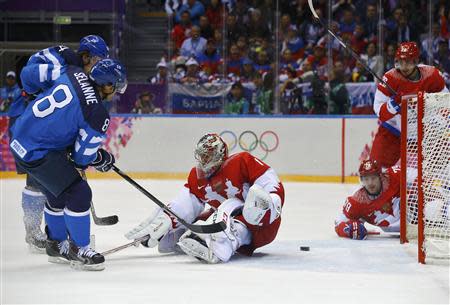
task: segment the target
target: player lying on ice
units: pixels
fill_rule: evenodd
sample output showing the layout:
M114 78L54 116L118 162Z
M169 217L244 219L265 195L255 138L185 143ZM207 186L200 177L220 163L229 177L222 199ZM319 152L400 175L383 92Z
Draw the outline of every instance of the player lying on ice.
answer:
M142 244L148 247L158 246L159 253L177 252L181 250L188 255L209 263L227 262L237 252L250 256L256 249L268 244L274 240L281 222L281 212L284 201L284 188L275 171L263 162L246 151L228 156L227 146L221 137L216 134L206 134L197 143L194 154L197 161L196 166L191 169L187 182L177 197L169 203L170 208L187 221L191 223L214 223L224 220L227 225L226 230L218 233L210 234L195 234L177 223L176 219L172 218L162 211L157 212L125 235L129 239L137 239L148 235L149 239ZM206 203L212 208L204 212Z
M362 162L359 168L359 174L362 187L357 190L353 195L347 198L342 211L335 221L335 231L340 237L344 237L361 240L366 238L368 233L364 225L364 222L380 227L384 232L399 232L400 224L400 213L399 209L400 195L400 169L397 167L391 167L383 174L377 162L370 159Z

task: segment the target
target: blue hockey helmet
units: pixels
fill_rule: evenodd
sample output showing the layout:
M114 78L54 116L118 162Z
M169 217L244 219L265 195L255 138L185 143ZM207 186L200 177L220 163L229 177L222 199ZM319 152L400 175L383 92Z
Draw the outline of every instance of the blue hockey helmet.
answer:
M118 60L108 59L102 59L95 64L92 68L90 72L90 77L93 82L100 86L107 85L112 85L118 93L123 94L127 87L127 80L126 71L124 67Z
M91 56L97 56L101 58L108 58L109 56L109 49L105 41L100 36L96 35L90 35L83 37L80 41L80 45L78 51L79 52L86 51L87 53L88 51Z

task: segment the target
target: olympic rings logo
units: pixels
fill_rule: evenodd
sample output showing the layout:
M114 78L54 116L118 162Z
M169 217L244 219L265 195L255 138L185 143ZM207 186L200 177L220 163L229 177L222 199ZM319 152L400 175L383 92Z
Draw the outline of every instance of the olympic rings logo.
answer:
M263 151L263 155L258 158L262 160L266 159L269 153L274 151L278 148L279 144L279 138L277 134L273 131L269 130L265 131L258 137L256 133L250 130L243 131L238 137L233 131L228 130L224 130L219 134L226 143L230 152L234 150L239 146L240 149L244 151L251 152L255 151L259 147Z

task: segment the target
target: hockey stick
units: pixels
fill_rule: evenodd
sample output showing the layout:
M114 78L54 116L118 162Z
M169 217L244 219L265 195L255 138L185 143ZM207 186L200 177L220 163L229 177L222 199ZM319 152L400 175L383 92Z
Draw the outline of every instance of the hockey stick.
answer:
M106 256L120 251L133 246L138 247L140 243L145 241L149 239L149 235L145 235L147 236L144 236L134 240L134 241L112 249L105 251L101 253L104 256Z
M119 219L117 215L113 215L104 217L98 217L95 211L95 210L93 202L92 200L90 203L91 214L95 224L101 226L106 226L113 225L117 223L118 223ZM84 170L81 170L80 173L82 177L82 179L86 181L87 179L86 175Z
M112 166L113 170L128 182L131 184L146 196L159 206L166 212L176 218L180 223L193 232L198 233L208 234L215 233L222 231L226 229L226 223L223 221L207 225L197 225L188 223L184 219L179 216L163 203L158 199L141 186L135 181L130 177L114 165Z
M367 235L376 235L382 237L398 237L400 236L400 232L387 232L381 231L383 232L377 231L369 231L368 230Z
M308 4L311 11L314 17L338 42L348 51L349 51L353 58L354 58L370 73L380 82L385 85L388 90L394 95L398 93L390 86L371 69L366 63L362 61L358 54L350 47L345 44L340 38L331 31L329 27L324 24L317 14L313 6L313 0L308 0Z

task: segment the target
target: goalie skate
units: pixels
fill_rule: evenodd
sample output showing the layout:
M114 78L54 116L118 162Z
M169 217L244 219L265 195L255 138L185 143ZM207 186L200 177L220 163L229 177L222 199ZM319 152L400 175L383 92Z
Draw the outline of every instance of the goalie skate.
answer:
M213 264L220 262L220 259L210 250L205 241L198 236L194 234L190 234L178 242L178 244L183 252L190 256L197 258L198 260Z

